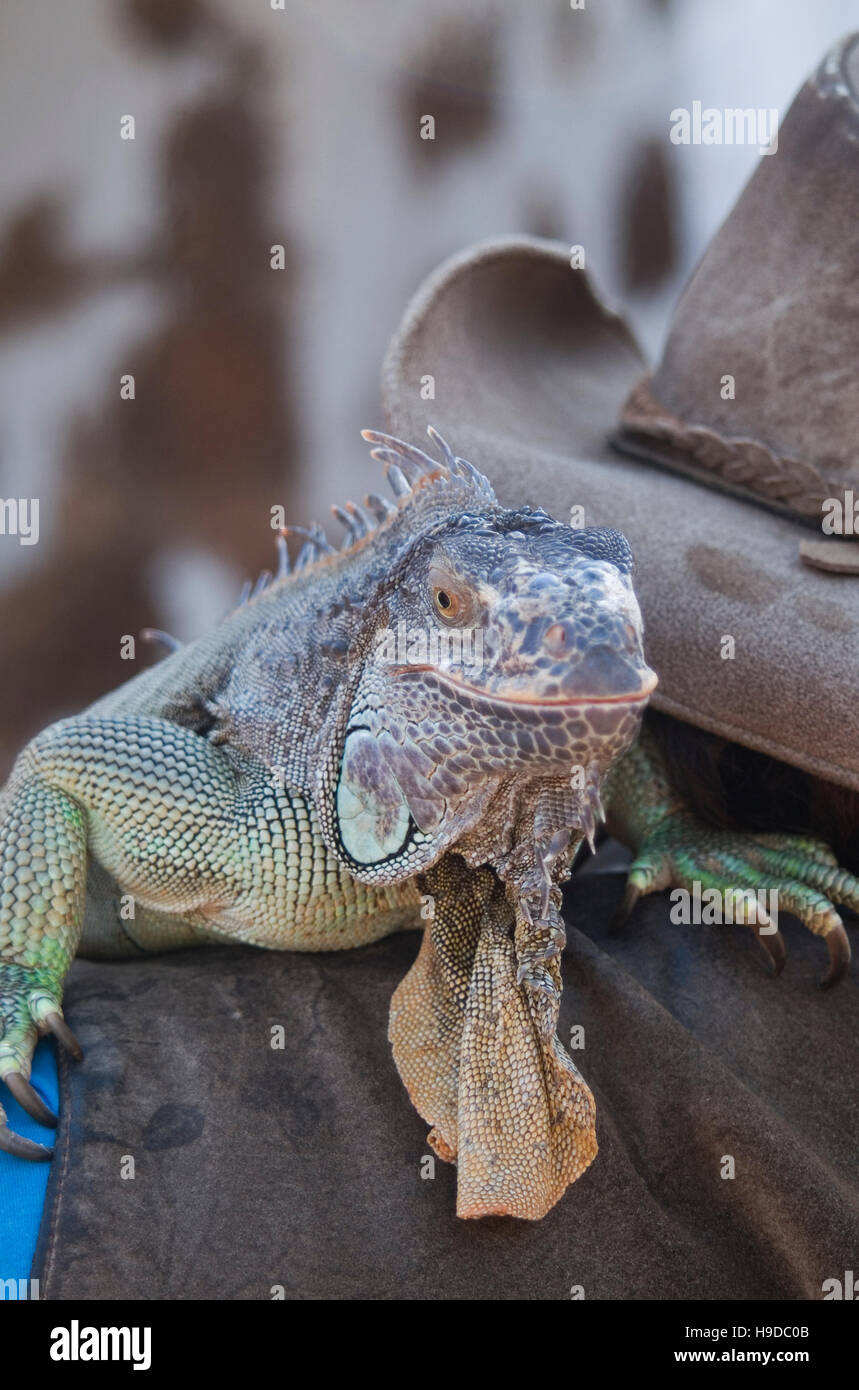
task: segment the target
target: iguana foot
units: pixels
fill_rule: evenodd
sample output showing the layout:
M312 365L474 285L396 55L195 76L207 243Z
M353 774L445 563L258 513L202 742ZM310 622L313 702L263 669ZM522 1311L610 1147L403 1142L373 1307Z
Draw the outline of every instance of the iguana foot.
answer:
M783 834L746 834L710 826L686 810L674 809L649 828L640 842L628 875L627 886L619 916L627 916L641 895L667 888L682 888L692 893L697 882L700 893L714 888L731 907L733 920L747 922L769 954L777 974L787 958L783 940L771 915L755 896L762 890L774 894L778 909L792 913L813 933L824 938L831 961L820 985L827 988L843 977L850 962L850 943L835 902L859 912L859 880L841 868L833 852L824 842L807 837Z
M40 1124L54 1128L58 1121L29 1082L33 1053L39 1036L52 1032L77 1061L83 1056L80 1047L63 1018L60 1002L60 991L51 970L25 966L11 962L0 962L0 1079L25 1111ZM16 1134L7 1126L5 1113L0 1105L0 1149L22 1158L42 1161L51 1159L52 1149Z

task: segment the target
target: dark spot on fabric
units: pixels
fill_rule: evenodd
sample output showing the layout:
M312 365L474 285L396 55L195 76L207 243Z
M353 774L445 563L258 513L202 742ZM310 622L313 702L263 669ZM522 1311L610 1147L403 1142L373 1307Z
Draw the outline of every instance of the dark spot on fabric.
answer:
M719 593L733 601L745 603L751 606L767 606L775 601L781 591L778 583L763 571L755 567L744 552L705 545L697 545L687 549L687 559L693 572L704 587L715 593Z
M203 1114L197 1107L185 1104L170 1103L162 1106L152 1115L144 1132L143 1145L146 1150L155 1151L186 1146L199 1138L203 1131L204 1121Z
M815 595L799 594L796 599L795 610L798 617L816 628L835 633L852 633L855 629L855 624L851 616L841 606L830 601L824 600Z

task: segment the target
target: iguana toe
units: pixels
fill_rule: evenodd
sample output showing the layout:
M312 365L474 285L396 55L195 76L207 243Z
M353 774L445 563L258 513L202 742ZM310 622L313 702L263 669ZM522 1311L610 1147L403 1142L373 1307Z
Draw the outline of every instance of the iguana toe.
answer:
M62 1018L56 981L48 968L30 967L0 960L0 1080L26 1113L38 1123L53 1129L59 1121L29 1081L33 1053L40 1034L52 1031L77 1057L81 1055L79 1046ZM43 1145L14 1133L8 1126L5 1113L0 1106L0 1149L16 1156L36 1161L47 1161L53 1152Z
M707 825L686 810L668 813L645 835L631 867L620 915L627 914L641 895L669 887L714 894L731 910L725 920L748 924L772 961L774 975L782 972L787 952L776 922L779 911L789 912L825 941L829 955L829 968L820 982L826 989L842 978L848 968L851 955L849 940L835 902L859 911L859 881L841 868L828 845L802 836L745 834ZM777 906L775 916L763 906L762 895Z

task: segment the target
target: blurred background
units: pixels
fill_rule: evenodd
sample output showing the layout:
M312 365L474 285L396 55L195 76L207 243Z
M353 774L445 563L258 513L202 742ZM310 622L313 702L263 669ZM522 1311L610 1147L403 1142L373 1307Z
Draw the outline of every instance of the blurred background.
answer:
M0 778L24 740L51 719L75 711L162 653L139 644L136 664L120 659L121 638L150 626L193 638L234 605L242 582L275 559L269 508L282 503L290 520L304 522L378 482L357 431L381 424L377 382L385 347L414 289L443 258L490 234L525 232L583 245L596 285L630 319L647 353L655 358L677 292L758 160L757 149L742 146L676 147L669 142L669 112L676 106L786 108L802 80L856 17L850 0L592 0L580 11L564 0L145 0L4 0L0 17L0 499L40 498L39 544L0 534ZM434 116L435 140L421 140L421 117ZM134 117L134 139L121 138L127 116Z

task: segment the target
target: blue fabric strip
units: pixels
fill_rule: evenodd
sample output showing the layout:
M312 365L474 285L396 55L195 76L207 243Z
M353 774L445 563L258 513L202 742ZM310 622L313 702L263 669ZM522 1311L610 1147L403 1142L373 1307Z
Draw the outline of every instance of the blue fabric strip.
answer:
M36 1163L20 1159L0 1151L0 1281L10 1279L21 1280L29 1277L41 1219L50 1167L49 1163ZM54 1113L58 1113L58 1078L53 1043L44 1038L37 1046L30 1080L35 1089ZM7 1114L9 1127L15 1132L52 1147L56 1132L43 1127L28 1116L3 1087L1 1101ZM3 1299L3 1286L0 1282L0 1299Z

